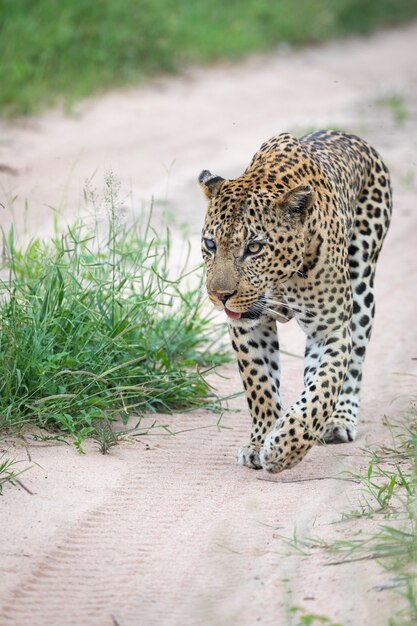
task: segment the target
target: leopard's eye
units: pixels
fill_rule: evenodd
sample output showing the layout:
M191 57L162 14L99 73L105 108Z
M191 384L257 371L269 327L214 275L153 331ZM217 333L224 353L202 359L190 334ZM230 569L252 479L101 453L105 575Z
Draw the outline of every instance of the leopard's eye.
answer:
M216 246L215 242L209 239L205 238L203 241L205 246L208 251L214 253L216 250Z
M246 253L253 254L257 254L263 248L264 244L259 242L251 242L253 243L249 243L246 248Z

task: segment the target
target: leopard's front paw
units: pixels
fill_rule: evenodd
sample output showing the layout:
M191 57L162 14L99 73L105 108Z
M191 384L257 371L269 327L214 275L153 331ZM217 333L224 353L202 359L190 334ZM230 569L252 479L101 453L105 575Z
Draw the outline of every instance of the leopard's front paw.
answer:
M239 465L248 467L254 469L261 469L262 466L260 461L259 454L259 448L251 444L243 446L241 446L238 450L236 458L236 463Z
M277 473L291 468L300 462L306 454L312 445L303 441L290 442L295 438L284 430L277 430L271 432L266 439L260 453L260 459L263 469L272 473Z

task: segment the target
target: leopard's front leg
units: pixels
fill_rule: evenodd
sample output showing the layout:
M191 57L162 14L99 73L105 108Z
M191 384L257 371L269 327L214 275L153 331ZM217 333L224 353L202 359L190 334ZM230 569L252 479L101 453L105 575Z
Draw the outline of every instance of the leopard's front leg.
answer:
M275 425L281 413L279 355L279 347L275 321L265 321L252 328L230 324L230 334L245 392L252 419L252 429L249 443L239 448L236 459L236 463L255 469L261 469L259 454L266 437Z
M268 471L276 473L294 466L303 458L308 451L324 434L327 420L331 417L344 382L351 352L351 334L350 323L347 322L323 338L310 337L308 342L316 344L315 352L319 355L316 366L312 367L306 379L305 387L298 401L289 408L278 421L275 427L265 439L260 455L261 466Z

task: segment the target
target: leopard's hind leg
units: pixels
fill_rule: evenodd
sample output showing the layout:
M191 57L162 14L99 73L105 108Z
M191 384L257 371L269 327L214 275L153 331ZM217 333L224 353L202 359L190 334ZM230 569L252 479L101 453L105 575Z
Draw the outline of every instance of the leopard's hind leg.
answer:
M328 423L323 439L329 443L349 442L355 439L357 434L357 421L360 404L360 391L362 376L362 367L371 334L375 311L374 288L374 279L377 260L390 222L392 203L392 195L388 170L376 152L375 161L366 186L363 190L358 203L354 228L349 248L348 257L353 296L352 327L352 337L353 347L348 372L334 412Z

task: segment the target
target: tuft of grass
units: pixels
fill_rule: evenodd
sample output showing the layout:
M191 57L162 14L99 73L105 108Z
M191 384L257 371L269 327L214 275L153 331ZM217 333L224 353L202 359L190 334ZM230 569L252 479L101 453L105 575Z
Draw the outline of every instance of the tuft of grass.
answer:
M16 431L26 423L71 434L80 450L83 440L97 432L97 423L118 417L126 424L129 415L140 415L146 412L166 412L203 407L219 410L219 402L206 381L205 374L228 358L226 350L218 340L224 330L213 325L209 317L201 312L201 282L185 268L173 275L169 232L162 238L154 231L149 220L137 220L129 224L120 222L119 189L113 176L106 178L105 202L108 210L107 223L79 224L45 242L35 238L23 249L16 245L12 228L4 240L0 287L0 368L3 373L0 383L0 428Z
M4 451L0 453L0 496L3 495L3 488L5 484L15 485L17 478L24 470L16 471L15 466L21 462L19 460L6 458L6 454Z
M220 0L179 2L168 0L102 0L98 3L87 3L82 0L36 0L0 0L0 43L0 115L5 116L33 113L63 98L69 108L78 99L99 90L128 84L157 72L178 70L185 64L237 57L256 51L268 50L282 43L300 45L318 42L352 33L367 34L376 28L409 20L417 15L416 0L345 0L298 0L297 4L289 0L231 0L226 3Z
M324 624L327 626L343 626L339 623L335 623L329 618L325 616L312 613L308 612L301 607L290 607L289 611L291 622L295 626L316 626L320 624ZM293 620L296 619L296 622Z

